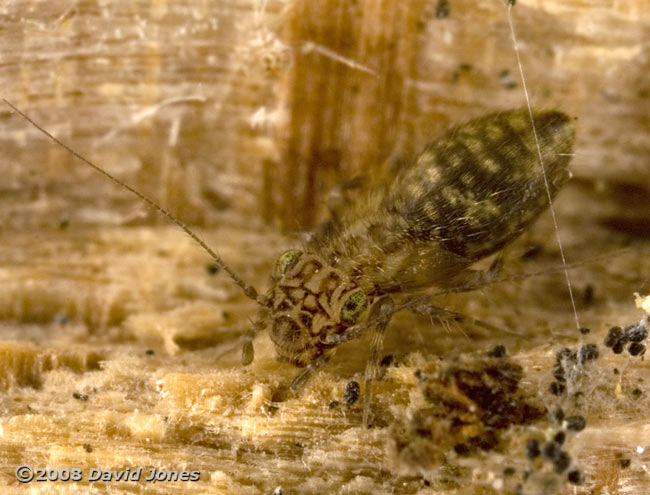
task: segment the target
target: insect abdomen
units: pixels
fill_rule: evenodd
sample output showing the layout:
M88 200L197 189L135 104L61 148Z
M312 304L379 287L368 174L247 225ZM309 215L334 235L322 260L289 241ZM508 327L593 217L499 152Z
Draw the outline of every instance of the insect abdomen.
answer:
M497 251L516 237L550 204L539 159L535 137L527 109L490 115L451 129L441 138L429 144L414 164L397 177L395 186L382 205L388 210L403 217L407 226L406 238L416 241L437 242L445 249L470 261L474 261ZM574 126L565 114L554 111L534 112L535 127L552 198L569 177L567 168L574 139Z

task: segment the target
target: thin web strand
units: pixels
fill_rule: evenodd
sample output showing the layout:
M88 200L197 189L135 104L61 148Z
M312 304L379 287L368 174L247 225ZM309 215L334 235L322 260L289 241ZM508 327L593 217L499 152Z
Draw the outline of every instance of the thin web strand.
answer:
M559 232L559 228L553 203L545 167L543 161L541 150L535 125L531 105L517 41L511 12L512 4L506 4L506 10L511 36L517 60L518 66L526 101L537 149L539 163L541 167L550 210L554 226L555 234L561 257L568 289L573 310L576 326L579 330L581 328L568 268L564 251L561 239Z

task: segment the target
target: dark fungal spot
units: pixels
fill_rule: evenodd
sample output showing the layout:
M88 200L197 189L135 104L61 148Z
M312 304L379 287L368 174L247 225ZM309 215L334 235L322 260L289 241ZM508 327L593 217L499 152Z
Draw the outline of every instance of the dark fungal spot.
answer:
M217 264L213 263L210 263L206 265L206 271L207 271L209 275L213 276L220 272L220 268Z
M394 356L390 354L385 356L384 356L380 362L380 366L385 367L387 367L391 365L394 361Z
M583 295L583 304L585 305L589 305L593 303L594 299L594 286L591 284L587 284L584 290Z
M511 476L515 474L516 472L515 468L508 466L506 467L505 467L503 471L503 475L507 477L507 476Z
M564 472L569 466L571 462L571 458L569 454L564 450L560 450L552 460L553 466L556 473L560 474Z
M645 354L646 349L645 345L642 344L638 342L633 342L629 345L628 350L629 354L633 356L639 356Z
M500 345L496 345L493 349L488 352L488 356L491 357L497 358L501 358L505 357L506 353L506 349L504 345L498 344Z
M590 333L591 331L590 329L585 327L581 327L579 330L582 335L586 335Z
M627 339L631 342L640 342L647 338L648 333L644 325L638 324L633 326L626 328L626 335Z
M619 341L612 347L612 352L616 354L620 354L623 352L625 344L623 342Z
M562 431L559 431L553 436L553 440L556 444L561 445L565 442L566 438L566 434Z
M555 379L559 382L563 382L562 383L566 381L565 372L564 368L561 363L555 363L553 367L553 375Z
M75 392L72 394L73 398L74 398L81 401L87 401L88 399L88 395L79 393L77 392Z
M544 457L550 460L554 460L558 455L561 449L556 443L551 441L544 444L542 448L542 453Z
M624 469L628 468L631 464L631 460L627 458L625 458L619 460L619 464L622 469Z
M579 470L575 469L570 471L567 475L567 479L571 484L576 485L582 485L584 482L584 476L582 472Z
M353 380L348 383L345 390L343 398L344 403L349 407L357 401L359 397L360 393L360 387L359 383Z
M566 386L563 384L559 382L552 382L549 387L549 391L552 395L556 396L560 396L566 393Z
M576 355L575 352L570 349L565 347L560 350L556 353L556 361L559 362L566 360L569 360L575 362Z
M453 446L454 450L456 454L462 457L467 456L471 453L471 450L469 446L463 443L460 443Z
M333 409L337 408L340 404L339 401L335 400L331 401L328 406L330 408L328 409Z
M151 356L155 355L155 351L152 349L148 349L144 351L147 356Z
M606 337L604 341L604 346L611 348L619 342L623 337L623 332L621 328L616 326L610 328Z
M580 348L579 353L579 357L580 363L585 363L589 361L597 359L599 357L599 353L598 348L596 344L585 344Z
M499 75L499 79L501 84L504 89L513 89L517 86L516 82L508 69L503 69Z
M496 434L493 430L486 430L483 434L471 438L470 441L471 445L476 448L487 451L495 449L499 445L499 440Z
M94 452L93 451L93 449L91 445L87 443L84 443L83 446L84 450L88 453Z
M552 417L554 421L558 422L558 423L563 421L565 416L563 409L558 407L554 409L551 413L551 417Z
M528 440L526 444L526 454L529 459L535 459L541 455L541 451L538 439L533 438Z
M450 13L451 8L449 0L438 0L435 13L437 19L444 19L448 17Z
M577 432L582 431L586 426L586 421L584 417L579 415L574 415L576 416L571 416L566 419L566 426L567 430Z
M632 396L636 399L640 398L641 397L643 393L641 389L637 388L634 388L631 392Z

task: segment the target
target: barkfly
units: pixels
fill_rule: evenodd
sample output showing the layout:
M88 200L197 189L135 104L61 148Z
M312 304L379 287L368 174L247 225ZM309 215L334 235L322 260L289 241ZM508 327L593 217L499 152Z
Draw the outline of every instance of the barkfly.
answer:
M434 305L417 291L434 287L447 292L457 292L475 289L495 279L501 265L499 256L486 272L470 269L473 263L497 252L517 237L549 206L549 202L570 176L567 168L574 141L575 127L566 115L558 111L515 110L491 114L452 128L427 146L414 162L387 168L362 182L360 199L348 206L301 249L290 249L280 254L271 273L271 288L263 295L245 282L201 239L181 221L151 199L114 177L61 142L6 100L7 104L51 139L82 161L133 193L165 215L197 242L249 297L260 306L259 315L244 340L242 359L244 366L254 359L252 340L259 331L268 329L279 359L304 368L291 383L277 390L272 400L278 403L299 390L309 376L329 359L340 344L355 339L371 329L374 333L365 375L364 424L368 421L371 382L375 376L385 331L393 315L404 309L442 319L462 316Z

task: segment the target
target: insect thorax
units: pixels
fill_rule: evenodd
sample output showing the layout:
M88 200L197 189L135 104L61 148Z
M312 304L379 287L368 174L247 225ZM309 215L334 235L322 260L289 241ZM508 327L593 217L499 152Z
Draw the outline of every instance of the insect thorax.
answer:
M270 317L271 321L270 336L276 347L279 358L300 366L304 366L323 354L324 351L335 346L339 336L366 317L370 299L345 272L334 267L316 253L290 250L282 254L276 264L273 276L274 284L268 294L270 301Z

